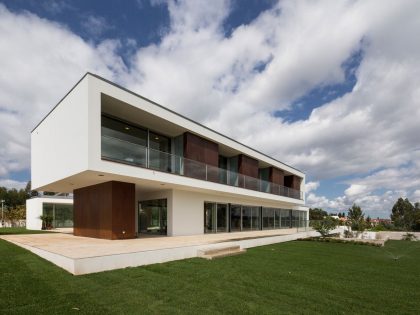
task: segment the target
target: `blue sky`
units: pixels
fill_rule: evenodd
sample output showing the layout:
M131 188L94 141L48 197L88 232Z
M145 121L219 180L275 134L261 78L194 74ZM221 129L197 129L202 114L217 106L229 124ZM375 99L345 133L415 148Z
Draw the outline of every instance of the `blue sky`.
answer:
M418 151L419 115L418 96L419 90L418 57L420 46L414 39L420 28L416 13L419 5L411 1L402 1L383 8L378 1L333 2L329 1L273 1L269 0L205 1L85 1L15 0L0 2L0 53L0 139L4 145L0 150L0 185L21 188L30 177L30 130L86 71L92 71L287 163L302 169L307 175L307 203L333 212L344 211L354 202L359 203L370 216L388 217L393 202L400 196L409 197L411 201L420 201Z

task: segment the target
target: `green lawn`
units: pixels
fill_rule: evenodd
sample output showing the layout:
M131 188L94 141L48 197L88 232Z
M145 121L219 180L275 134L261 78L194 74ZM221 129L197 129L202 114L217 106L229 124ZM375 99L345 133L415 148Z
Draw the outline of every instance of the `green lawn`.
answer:
M4 227L0 227L0 235L20 234L34 234L49 233L53 233L49 231L32 230L28 230L24 227L15 227L11 228L7 227L3 228Z
M172 314L176 313L203 314L227 313L232 314L282 314L301 313L312 314L420 314L420 242L389 241L385 248L359 245L296 241L250 249L246 254L210 261L194 259L80 276L73 276L25 250L0 240L0 314Z

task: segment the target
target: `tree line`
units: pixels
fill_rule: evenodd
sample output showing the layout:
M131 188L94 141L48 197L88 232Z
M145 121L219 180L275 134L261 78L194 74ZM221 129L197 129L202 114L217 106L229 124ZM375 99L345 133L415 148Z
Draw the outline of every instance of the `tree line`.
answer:
M418 202L412 204L406 197L405 199L400 197L395 203L392 208L391 214L390 216L391 222L381 221L373 228L376 230L389 230L412 231L420 231L420 203ZM353 203L353 206L347 210L347 220L351 222L352 229L359 231L363 231L367 228L372 228L372 221L369 216L365 218L365 215L359 205ZM331 216L321 208L309 208L309 219L315 221L320 221ZM346 218L345 213L340 212L338 216L340 218Z
M9 189L5 187L0 187L0 200L5 201L3 202L4 214L4 219L12 221L23 220L26 218L26 200L34 196L38 196L38 192L31 190L31 182L29 181L26 186L22 189L11 188Z

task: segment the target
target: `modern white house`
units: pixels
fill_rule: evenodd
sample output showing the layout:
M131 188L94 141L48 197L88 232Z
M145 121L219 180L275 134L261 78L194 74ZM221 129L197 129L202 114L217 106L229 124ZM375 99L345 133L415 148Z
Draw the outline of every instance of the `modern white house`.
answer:
M41 230L43 223L41 219L41 215L51 217L52 228L69 228L73 227L73 198L70 196L36 196L26 200L26 228L32 230Z
M305 174L294 168L174 112L139 95L91 73L87 73L31 132L31 164L33 189L74 194L74 235L110 239L134 238L138 236L158 234L171 236L286 228L306 226L308 218L304 192Z

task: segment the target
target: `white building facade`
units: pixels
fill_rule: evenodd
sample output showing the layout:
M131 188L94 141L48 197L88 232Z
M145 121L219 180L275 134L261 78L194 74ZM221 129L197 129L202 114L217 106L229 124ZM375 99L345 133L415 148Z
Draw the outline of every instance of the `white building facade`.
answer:
M41 197L33 197L26 200L26 228L32 230L41 230L43 227L41 216L49 216L51 219L51 228L69 228L73 227L73 197L53 196L43 196Z
M31 164L33 189L74 194L74 235L113 239L132 238L144 234L183 235L297 227L307 225L308 209L304 204L305 174L298 170L193 121L93 74L87 73L41 122L31 133Z

